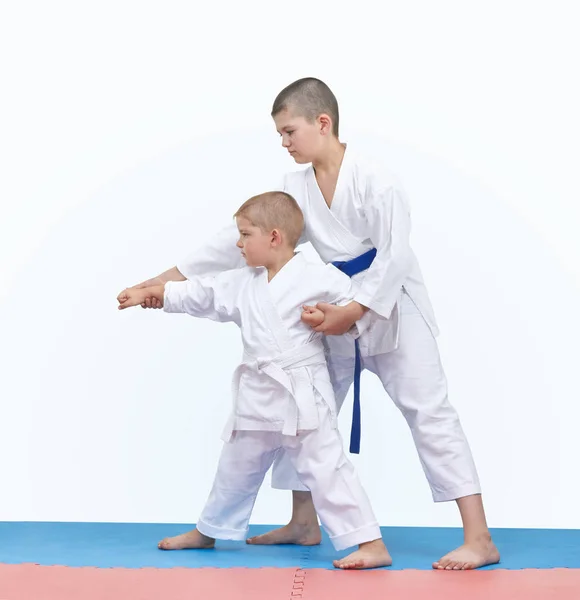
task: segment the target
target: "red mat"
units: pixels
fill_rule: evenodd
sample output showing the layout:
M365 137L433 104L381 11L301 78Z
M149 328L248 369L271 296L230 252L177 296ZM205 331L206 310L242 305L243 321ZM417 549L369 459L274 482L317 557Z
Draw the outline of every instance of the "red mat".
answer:
M416 570L349 572L337 572L316 569L307 571L305 580L303 600L357 599L372 600L485 600L492 598L496 600L580 600L580 570L555 569L551 570L498 570L453 572Z
M490 596L500 600L578 600L580 596L580 570L559 569L510 571L506 570L463 572L393 571L340 572L321 569L284 569L274 568L254 569L238 568L168 569L80 568L24 564L20 565L0 565L0 600L160 600L168 598L172 600L230 600L348 600L362 598L366 600L464 600L487 600Z

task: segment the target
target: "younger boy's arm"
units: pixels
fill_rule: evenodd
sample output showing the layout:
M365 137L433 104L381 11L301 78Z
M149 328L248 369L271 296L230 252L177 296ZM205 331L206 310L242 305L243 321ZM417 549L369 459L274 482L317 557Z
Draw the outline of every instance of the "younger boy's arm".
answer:
M175 266L155 277L142 282L132 287L122 291L117 297L119 301L124 293L129 289L148 287L174 281L180 282L198 276L209 276L233 269L244 267L245 263L236 245L239 234L236 224L232 223L216 233L202 246L198 248ZM143 308L161 308L161 304L155 298L147 298L142 305Z
M304 305L301 319L304 323L313 328L320 326L324 321L324 312L317 308L312 306Z
M180 313L185 313L198 318L207 318L215 321L224 322L233 321L239 324L238 296L244 280L247 275L247 271L237 269L224 272L215 276L195 277L182 282L169 282L165 284L164 305L165 312Z
M145 302L155 302L167 312L176 313L183 313L202 318L207 318L217 321L238 321L238 314L235 290L239 288L239 283L243 274L230 271L215 277L195 277L190 280L179 282L169 282L159 285L140 288L129 288L119 295L119 310L131 307L141 305Z
M348 306L339 306L327 303L320 303L315 306L304 306L301 320L318 332L324 333L326 335L335 335L350 334L358 338L369 326L372 313L367 308L366 311L356 309L357 303L352 301L353 307Z

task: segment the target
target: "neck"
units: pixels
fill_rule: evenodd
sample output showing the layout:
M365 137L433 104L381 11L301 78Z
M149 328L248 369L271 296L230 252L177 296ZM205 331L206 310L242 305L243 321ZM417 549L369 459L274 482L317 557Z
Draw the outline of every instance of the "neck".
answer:
M271 281L274 276L294 257L294 249L285 249L284 251L274 257L272 261L266 265L263 265L267 268L268 274L268 281Z
M328 174L339 172L346 149L346 145L342 143L334 136L325 150L324 155L311 162L316 172Z

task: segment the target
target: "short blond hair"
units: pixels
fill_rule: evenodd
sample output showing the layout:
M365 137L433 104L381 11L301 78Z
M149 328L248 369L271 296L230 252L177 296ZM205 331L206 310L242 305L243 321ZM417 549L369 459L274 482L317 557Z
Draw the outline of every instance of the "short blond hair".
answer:
M304 226L304 219L303 214L297 202L290 194L280 191L273 191L260 194L245 201L235 214L234 218L241 217L246 218L253 225L260 228L266 234L277 228L285 234L287 243L292 247L296 246L302 234Z

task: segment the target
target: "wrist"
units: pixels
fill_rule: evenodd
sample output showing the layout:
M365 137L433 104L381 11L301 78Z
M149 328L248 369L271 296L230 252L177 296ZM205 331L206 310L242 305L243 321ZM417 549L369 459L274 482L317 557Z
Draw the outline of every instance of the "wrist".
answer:
M157 284L153 286L151 286L155 296L160 299L163 299L165 290L165 284Z
M363 317L365 313L370 309L356 301L352 301L348 306L351 315L353 319L353 321L357 321Z
M164 285L165 283L164 278L163 280L162 276L158 276L154 278L143 282L134 286L134 289L141 289L153 287L156 287L160 285Z

